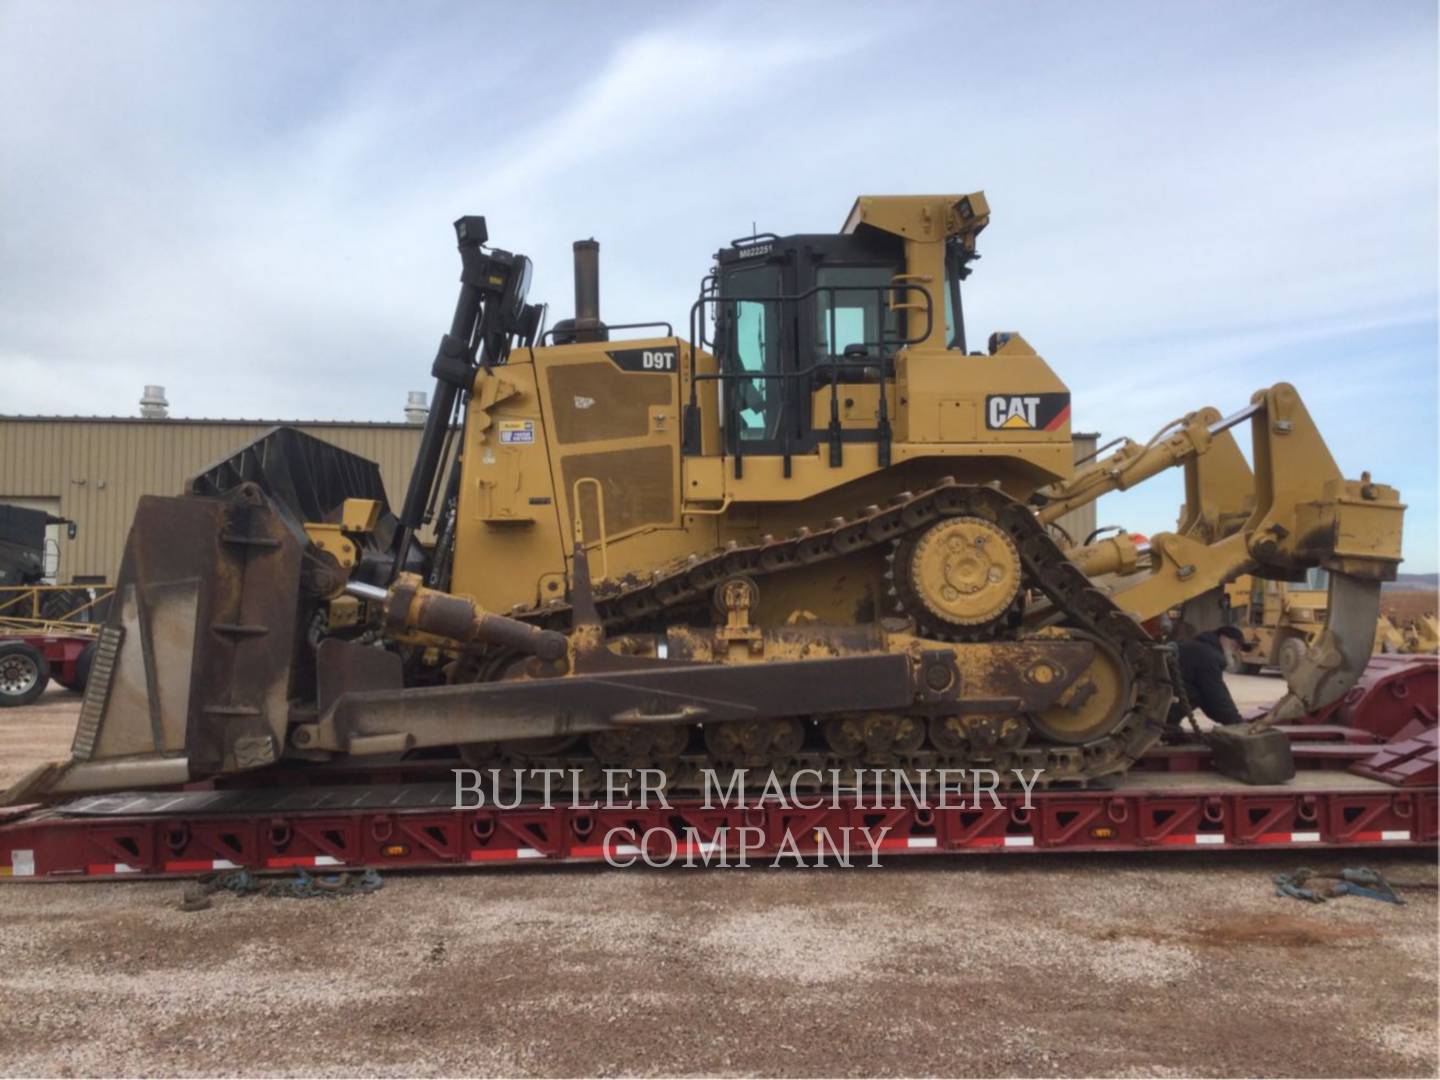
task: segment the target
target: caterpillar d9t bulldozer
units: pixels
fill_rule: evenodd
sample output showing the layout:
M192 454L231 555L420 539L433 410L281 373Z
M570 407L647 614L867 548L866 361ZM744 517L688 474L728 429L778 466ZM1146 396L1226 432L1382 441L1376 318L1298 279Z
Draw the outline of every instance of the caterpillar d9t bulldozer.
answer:
M872 768L1038 770L1042 785L1083 784L1124 771L1160 737L1174 693L1167 648L1146 629L1168 610L1201 599L1241 572L1299 581L1312 565L1331 571L1330 624L1290 674L1291 693L1276 715L1326 703L1348 688L1370 653L1379 588L1398 565L1402 509L1392 488L1342 477L1292 386L1271 386L1230 417L1205 408L1095 461L1074 464L1067 387L1019 333L992 333L984 350L970 350L960 299L990 207L979 194L858 198L838 234L753 235L721 249L680 334L667 324L607 325L599 317L598 244L575 244L576 314L543 333L526 257L489 247L483 217L455 223L463 269L458 304L433 364L436 393L403 504L392 513L374 464L282 427L195 478L183 496L142 500L82 710L71 761L37 771L9 794L9 802L95 790L172 785L276 768L321 770L421 756L530 769L660 768L678 789L703 770L770 769L780 779ZM1179 529L1139 546L1124 534L1088 543L1055 527L1065 511L1174 467L1185 470L1187 501ZM1252 427L1253 470L1229 433L1240 422Z

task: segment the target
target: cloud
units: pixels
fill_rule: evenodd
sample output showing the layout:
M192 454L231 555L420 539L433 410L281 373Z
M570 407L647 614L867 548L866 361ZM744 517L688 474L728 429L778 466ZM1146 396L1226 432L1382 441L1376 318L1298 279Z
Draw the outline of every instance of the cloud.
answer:
M683 326L712 251L756 225L782 232L835 231L857 193L987 190L995 213L967 294L967 320L978 342L992 329L1020 329L1075 391L1077 426L1145 437L1162 422L1204 403L1230 409L1259 386L1285 378L1302 388L1340 460L1422 493L1410 521L1434 519L1437 118L1434 8L1421 4L1235 3L1195 7L911 4L902 20L878 20L868 4L729 4L678 10L658 6L254 5L9 3L0 7L6 123L0 132L0 367L8 375L0 412L133 413L143 383L165 383L177 414L397 419L406 390L425 388L434 343L447 322L458 269L448 222L463 212L486 213L495 244L535 258L534 298L552 302L552 320L570 314L570 240L595 234L602 242L602 305L612 322L665 318ZM1141 513L1168 522L1159 497L1137 492Z

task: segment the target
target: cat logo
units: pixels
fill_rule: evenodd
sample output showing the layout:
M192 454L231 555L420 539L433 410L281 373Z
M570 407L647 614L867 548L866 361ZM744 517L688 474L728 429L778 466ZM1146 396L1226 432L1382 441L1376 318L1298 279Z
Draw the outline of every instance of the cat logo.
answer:
M1070 397L1069 393L1011 394L988 395L986 399L986 427L992 430L1032 430L1057 431L1069 421Z

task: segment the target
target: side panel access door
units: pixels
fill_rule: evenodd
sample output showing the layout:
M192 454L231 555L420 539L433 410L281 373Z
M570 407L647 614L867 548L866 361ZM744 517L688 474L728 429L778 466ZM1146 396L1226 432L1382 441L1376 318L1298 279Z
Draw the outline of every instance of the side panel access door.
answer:
M556 492L567 550L573 549L577 514L595 576L616 576L635 569L649 569L671 554L677 543L680 514L681 361L687 347L674 338L633 341L587 343L535 350L539 386Z

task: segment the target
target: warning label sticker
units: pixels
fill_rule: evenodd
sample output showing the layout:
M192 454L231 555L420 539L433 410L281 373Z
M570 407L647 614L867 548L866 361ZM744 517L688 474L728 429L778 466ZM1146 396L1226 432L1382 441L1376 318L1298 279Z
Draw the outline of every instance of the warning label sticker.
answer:
M529 444L534 442L534 422L530 420L502 420L498 422L499 440L502 445Z

